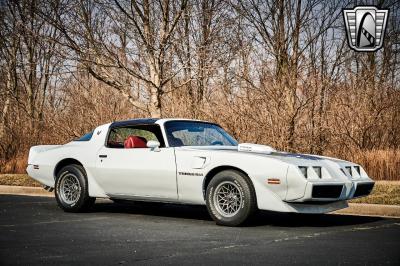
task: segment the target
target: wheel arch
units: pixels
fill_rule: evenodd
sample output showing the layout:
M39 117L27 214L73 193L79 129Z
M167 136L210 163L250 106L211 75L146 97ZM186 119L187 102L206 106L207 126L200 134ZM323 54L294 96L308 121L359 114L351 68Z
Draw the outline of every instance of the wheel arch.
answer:
M206 175L203 181L203 195L204 201L206 198L206 193L207 187L210 182L215 175L220 172L226 170L234 170L242 173L247 179L254 193L254 195L256 195L254 185L251 179L247 173L243 170L237 167L229 165L220 165L222 166L218 166L210 170ZM257 203L257 198L256 201Z
M53 175L55 181L60 170L64 167L68 165L74 164L79 165L86 171L83 165L79 160L72 158L67 158L63 159L57 163L54 169L54 172Z

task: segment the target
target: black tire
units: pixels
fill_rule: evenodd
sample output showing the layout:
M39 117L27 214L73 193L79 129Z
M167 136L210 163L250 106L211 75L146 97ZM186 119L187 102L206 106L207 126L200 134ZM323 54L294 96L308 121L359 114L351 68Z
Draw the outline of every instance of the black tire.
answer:
M257 208L256 198L253 186L247 176L238 171L232 170L225 170L216 174L211 180L207 187L206 194L206 203L208 211L213 219L218 225L233 226L238 226L243 224L254 213ZM227 205L220 203L229 201L233 203ZM227 194L225 191L231 191ZM227 207L227 211L223 209Z
M96 198L89 197L88 188L88 184L85 171L83 167L75 164L71 164L62 168L57 174L55 186L55 195L58 206L62 209L67 212L82 212L88 210L94 203ZM74 184L74 188L76 187L79 191L74 194L76 199L68 201L68 198L65 187L67 182Z

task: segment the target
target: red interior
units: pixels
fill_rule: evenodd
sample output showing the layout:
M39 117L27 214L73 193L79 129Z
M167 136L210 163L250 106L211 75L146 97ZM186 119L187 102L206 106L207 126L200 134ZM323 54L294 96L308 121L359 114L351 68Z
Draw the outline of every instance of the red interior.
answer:
M147 148L147 141L145 138L137 136L129 136L124 142L124 148Z

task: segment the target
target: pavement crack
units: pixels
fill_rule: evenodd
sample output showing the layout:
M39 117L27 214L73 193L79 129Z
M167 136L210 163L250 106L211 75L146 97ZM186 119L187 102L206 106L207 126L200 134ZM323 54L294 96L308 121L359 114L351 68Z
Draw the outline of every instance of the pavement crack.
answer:
M334 230L326 232L320 232L296 236L283 238L279 239L275 239L269 242L278 242L296 240L308 238L316 238L316 237L328 235L337 233L348 232L354 232L368 230L372 230L376 229L387 228L393 226L400 225L400 223L389 223L391 224L386 224L374 226L370 226L358 227L350 228L342 230Z
M400 223L389 223L391 224L386 224L374 226L368 226L349 228L342 230L334 230L326 232L318 232L314 233L281 238L269 240L262 243L259 242L253 243L238 244L234 243L228 245L224 245L205 249L196 253L199 255L204 255L224 250L228 250L244 248L249 247L259 246L261 244L270 244L287 241L292 241L304 239L309 239L332 234L346 232L353 232L371 230L391 227L400 225ZM148 258L140 259L134 262L143 262L148 261L146 262L157 260L169 258L173 258L186 256L193 254L190 252L179 252L164 256Z
M239 244L237 245L232 245L217 247L210 249L213 250L228 249L236 248L241 247L251 246L249 245L251 244Z
M46 221L33 223L17 224L12 224L0 225L0 227L11 227L24 226L39 225L43 225L59 223L79 222L90 221L108 219L105 217L94 217L92 218L79 219L65 220L60 220Z

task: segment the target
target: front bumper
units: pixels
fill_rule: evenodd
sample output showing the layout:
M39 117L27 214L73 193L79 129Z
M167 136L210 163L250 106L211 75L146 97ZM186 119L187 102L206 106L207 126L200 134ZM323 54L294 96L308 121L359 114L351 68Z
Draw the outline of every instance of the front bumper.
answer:
M307 182L304 195L303 197L298 199L287 201L288 202L329 202L336 201L349 200L355 198L366 196L370 194L374 186L374 182L369 180L360 180L358 181L334 182Z

